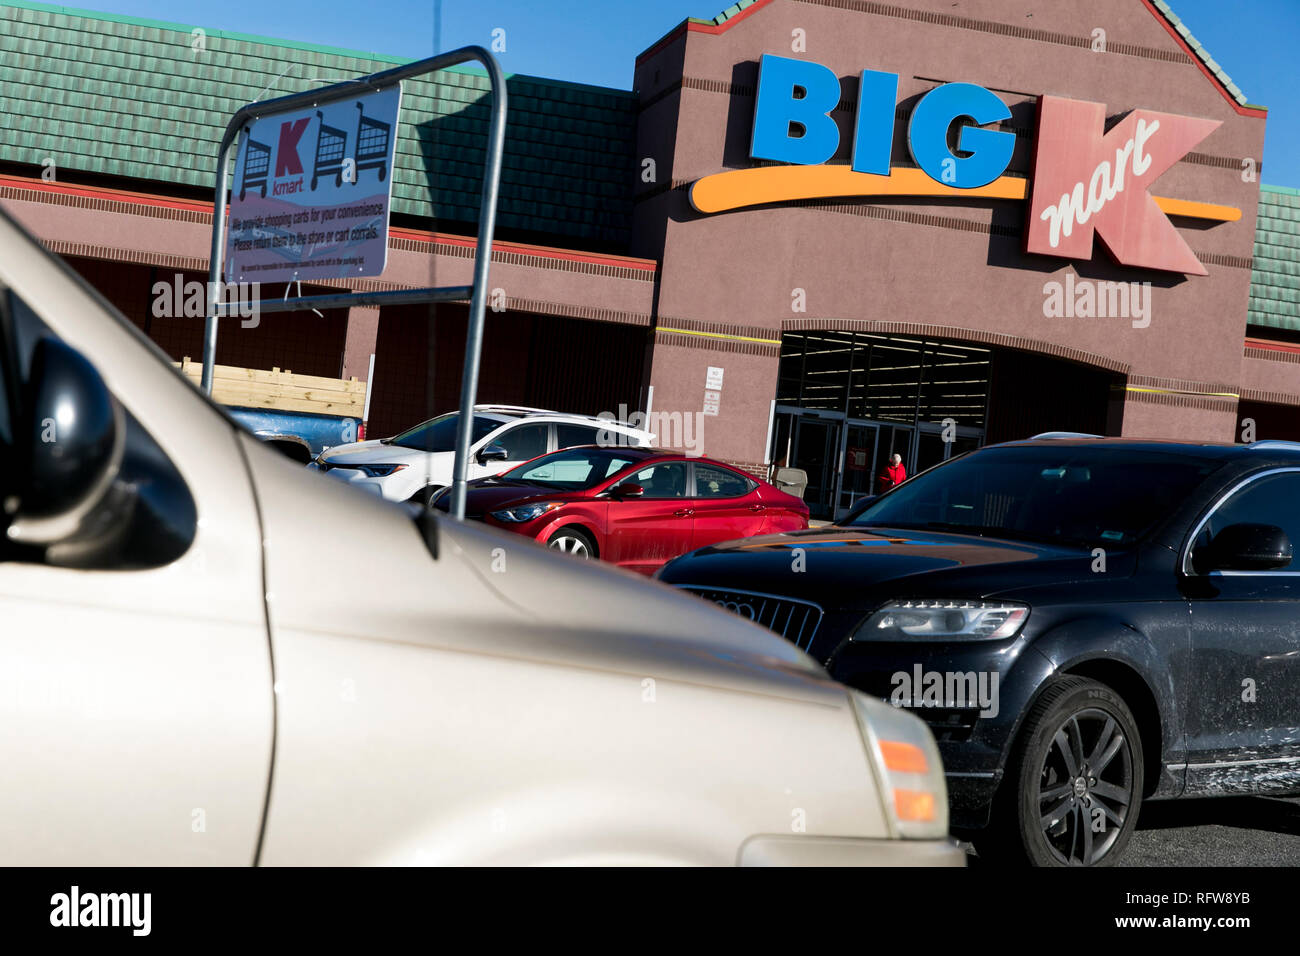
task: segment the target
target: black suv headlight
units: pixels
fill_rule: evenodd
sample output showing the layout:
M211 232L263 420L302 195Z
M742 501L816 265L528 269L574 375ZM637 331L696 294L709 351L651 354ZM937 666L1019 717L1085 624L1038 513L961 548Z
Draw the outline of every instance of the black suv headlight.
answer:
M1029 615L1029 607L1022 603L998 601L924 599L889 601L865 620L854 633L851 639L857 641L945 640L999 640L1013 637L1021 628Z

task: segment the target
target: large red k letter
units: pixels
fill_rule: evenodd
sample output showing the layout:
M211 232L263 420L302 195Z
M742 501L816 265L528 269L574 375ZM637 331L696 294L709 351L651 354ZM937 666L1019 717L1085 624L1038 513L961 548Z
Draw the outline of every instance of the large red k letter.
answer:
M1205 275L1206 271L1149 193L1148 186L1212 132L1221 122L1142 110L1134 111L1104 136L1105 112L1104 105L1049 96L1041 97L1034 165L1033 192L1025 245L1029 252L1084 260L1091 259L1094 231L1119 263L1141 268Z
M303 169L298 152L298 143L310 121L310 118L302 118L292 123L286 122L281 124L279 142L276 154L276 165L275 176L302 174Z

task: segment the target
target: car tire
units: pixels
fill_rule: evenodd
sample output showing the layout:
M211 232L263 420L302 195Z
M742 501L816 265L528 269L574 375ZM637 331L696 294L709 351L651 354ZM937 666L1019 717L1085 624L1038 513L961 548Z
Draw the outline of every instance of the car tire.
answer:
M1133 713L1117 692L1101 683L1080 677L1065 677L1051 684L1032 705L1014 748L989 828L975 840L980 857L994 863L1042 866L1109 866L1119 861L1132 837L1138 818L1144 785L1142 744Z
M597 548L594 540L590 534L582 529L570 526L566 526L559 529L550 536L547 541L547 547L584 559L594 559L598 557Z

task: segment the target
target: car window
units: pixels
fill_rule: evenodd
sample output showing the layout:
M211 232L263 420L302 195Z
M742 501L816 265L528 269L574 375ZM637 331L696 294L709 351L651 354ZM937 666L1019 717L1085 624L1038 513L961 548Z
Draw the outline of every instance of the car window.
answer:
M743 496L753 488L753 482L731 471L717 467L695 463L695 488L696 498L730 498Z
M556 423L556 444L557 450L577 446L598 444L598 429L588 426Z
M685 462L671 461L658 463L639 470L626 478L620 484L628 483L640 485L644 490L643 499L661 499L684 498L686 494L687 467Z
M6 458L23 436L15 437L14 430L22 426L13 419L14 412L11 407L11 400L17 397L22 384L28 377L31 359L37 342L50 333L49 329L18 295L5 290L3 306L4 320L7 324L8 340L13 352L5 358L13 363L7 370L0 362L0 445L6 449Z
M1206 545L1222 530L1232 524L1245 523L1266 524L1281 527L1293 544L1293 554L1300 554L1300 473L1284 472L1260 478L1246 485L1214 512L1199 533L1193 547L1197 549ZM1275 570L1300 571L1300 558L1293 557L1292 564Z
M635 459L612 450L598 449L569 449L554 453L506 472L502 478L569 490L581 490L593 487L633 464Z
M122 407L120 420L123 430L121 455L96 508L62 541L52 547L21 545L0 548L0 560L15 560L92 570L130 571L165 566L185 554L194 540L197 527L197 509L188 487L166 453L126 407ZM41 340L60 341L47 324L14 293L6 293L4 313L11 352L0 363L0 395L9 383L32 391L33 365ZM45 419L39 432L13 435L13 447L37 441L58 441L56 419ZM24 427L10 420L12 413L6 400L0 406L10 429ZM68 397L67 413L76 421L77 392ZM83 413L92 416L101 413L87 407ZM19 494L17 511L23 512ZM6 383L6 375L18 380Z
M392 444L432 452L449 452L455 450L459 417L459 413L449 413L425 422L399 434L390 440ZM501 425L501 420L477 415L472 419L471 444L477 443Z
M8 378L6 366L9 358L5 353L4 323L8 320L0 314L0 454L5 462L9 462L13 444L11 415L9 401L9 390L11 383ZM3 293L8 301L9 294ZM7 313L9 303L5 303Z
M980 450L935 467L896 487L845 523L856 526L944 530L1087 547L1120 547L1132 544L1170 514L1221 463L1188 455L1119 446L1045 443L1031 446L1011 445Z
M547 453L550 424L544 423L530 423L511 427L493 436L489 441L489 445L499 445L507 450L507 461L527 461Z

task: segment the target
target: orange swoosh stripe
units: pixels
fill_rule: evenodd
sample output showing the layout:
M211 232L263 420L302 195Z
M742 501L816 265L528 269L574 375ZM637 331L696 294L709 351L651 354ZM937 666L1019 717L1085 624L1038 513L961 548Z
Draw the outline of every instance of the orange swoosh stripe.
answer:
M1242 215L1241 210L1235 207L1155 196L1152 196L1158 207L1167 215L1227 222L1239 221Z
M855 172L848 165L822 165L818 166L770 166L728 171L704 177L694 183L690 191L690 201L697 211L709 214L758 205L785 203L811 199L857 197L937 197L953 199L981 199L1026 200L1029 180L1004 176L985 186L972 189L960 189L937 182L920 169L895 167L889 176ZM1228 222L1241 220L1241 210L1234 207L1154 196L1157 205L1168 215Z

